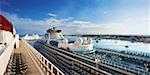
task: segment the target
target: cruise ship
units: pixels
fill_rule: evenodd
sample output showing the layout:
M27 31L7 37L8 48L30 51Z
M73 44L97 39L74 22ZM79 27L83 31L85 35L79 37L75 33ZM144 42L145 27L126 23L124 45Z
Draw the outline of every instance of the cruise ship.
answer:
M88 39L90 40L85 39L85 36L84 38L80 38L80 37L74 41L70 41L62 36L61 31L61 30L54 28L47 30L47 33L45 34L45 38L36 42L35 41L34 47L37 51L41 53L44 57L42 57L42 61L47 63L48 60L50 64L51 65L55 65L62 75L129 75L144 74L148 75L149 73L149 67L150 57L147 55L141 55L138 53L134 54L129 52L123 51L116 51L111 49L107 49L101 48L101 50L95 51L93 47L93 43L91 39L89 37ZM57 72L54 72L55 75L57 75ZM72 46L74 47L76 48L72 48ZM86 43L86 44L84 43L85 41ZM43 60L46 59L45 61Z
M19 46L19 36L20 35L16 34L16 31L12 24L4 17L1 15L0 16L0 75L3 75L5 71L10 60L9 60L13 51L14 48L18 48Z
M25 40L36 40L40 38L39 35L35 34L34 36L34 34L30 35L26 34L23 38Z

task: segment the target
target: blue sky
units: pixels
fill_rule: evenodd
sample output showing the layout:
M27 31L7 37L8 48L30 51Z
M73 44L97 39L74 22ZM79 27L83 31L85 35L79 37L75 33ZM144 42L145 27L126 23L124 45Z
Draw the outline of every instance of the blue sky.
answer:
M149 35L150 33L149 18L150 8L149 3L150 5L149 0L29 0L31 1L23 0L1 0L0 9L1 7L1 12L0 14L4 15L13 23L17 30L19 34L34 33L39 33L41 34L45 32L49 27L54 26L58 27L62 29L63 29L65 34L130 34Z

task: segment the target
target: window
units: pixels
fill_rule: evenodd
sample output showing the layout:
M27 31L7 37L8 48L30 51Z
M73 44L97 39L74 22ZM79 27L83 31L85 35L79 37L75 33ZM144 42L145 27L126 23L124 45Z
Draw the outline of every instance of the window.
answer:
M45 59L45 65L47 65L47 61Z
M51 71L51 65L52 64L48 63L48 66Z
M57 71L53 66L53 73L56 75L57 75Z
M42 56L42 62L44 60Z

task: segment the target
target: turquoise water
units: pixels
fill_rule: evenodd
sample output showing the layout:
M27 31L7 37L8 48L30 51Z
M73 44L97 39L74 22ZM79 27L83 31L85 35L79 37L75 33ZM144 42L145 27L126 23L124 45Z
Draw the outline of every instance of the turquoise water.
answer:
M150 43L146 43L138 42L133 43L129 41L114 40L102 39L103 40L98 40L98 42L97 44L95 39L93 42L94 42L94 47L97 48L101 48L114 50L119 51L124 51L138 53L149 54L150 56Z

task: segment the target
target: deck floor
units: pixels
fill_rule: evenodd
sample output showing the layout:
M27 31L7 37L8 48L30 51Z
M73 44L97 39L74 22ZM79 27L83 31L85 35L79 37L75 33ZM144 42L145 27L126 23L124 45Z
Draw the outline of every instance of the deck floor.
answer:
M33 61L34 61L27 50L30 49L28 47L24 42L20 41L20 47L14 50L15 53L21 53L24 57L25 58L24 61L25 59L27 66L28 64L28 67L27 72L23 75L41 75L40 71L39 70Z

